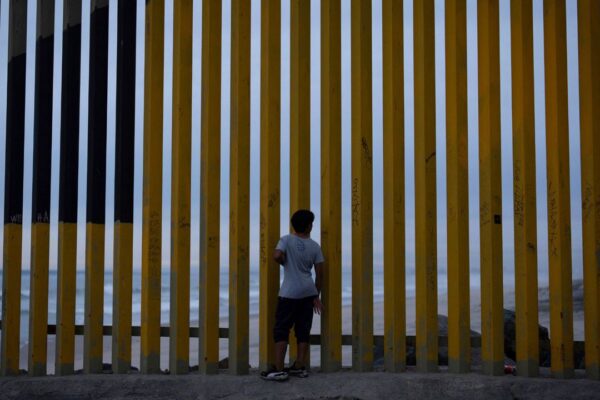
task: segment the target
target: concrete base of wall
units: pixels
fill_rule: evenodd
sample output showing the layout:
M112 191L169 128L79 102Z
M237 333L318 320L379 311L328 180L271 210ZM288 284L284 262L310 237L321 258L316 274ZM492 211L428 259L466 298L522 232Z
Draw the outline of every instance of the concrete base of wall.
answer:
M561 380L550 378L550 372L542 369L540 378L524 378L512 376L492 377L475 372L467 374L452 374L445 372L429 374L418 373L410 369L404 373L357 373L346 371L335 373L324 373L314 372L306 379L291 377L287 382L269 382L259 379L256 369L246 376L233 376L223 372L217 375L205 376L195 373L187 375L144 375L137 373L125 375L78 375L66 377L28 377L0 378L0 398L5 399L30 399L34 398L55 399L108 399L142 399L147 400L173 398L180 399L241 398L366 399L414 398L419 400L432 399L533 399L600 398L600 381L586 380L584 371L577 371L575 379Z

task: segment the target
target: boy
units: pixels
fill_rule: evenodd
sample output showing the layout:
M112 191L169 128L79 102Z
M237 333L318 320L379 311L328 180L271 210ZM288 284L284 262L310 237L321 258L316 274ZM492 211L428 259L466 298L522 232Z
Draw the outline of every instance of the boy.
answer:
M281 238L274 252L274 260L284 268L284 279L280 289L275 320L274 332L275 350L275 369L260 374L263 379L280 381L288 379L288 374L300 376L304 378L308 376L305 366L308 354L310 330L312 325L313 312L319 314L323 311L323 306L319 298L321 290L324 258L319 244L312 240L310 236L315 216L310 210L298 210L292 215L291 222L294 232ZM289 337L289 331L294 326L298 345L297 358L287 371L283 368ZM317 280L313 283L311 271L314 264Z

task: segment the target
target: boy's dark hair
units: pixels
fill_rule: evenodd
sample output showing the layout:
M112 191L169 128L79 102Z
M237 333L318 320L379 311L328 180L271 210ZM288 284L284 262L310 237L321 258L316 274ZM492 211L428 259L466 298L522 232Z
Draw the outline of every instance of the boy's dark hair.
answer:
M300 233L305 233L310 224L314 221L315 217L313 213L309 210L304 209L300 209L295 212L292 216L291 221L292 226L295 232Z

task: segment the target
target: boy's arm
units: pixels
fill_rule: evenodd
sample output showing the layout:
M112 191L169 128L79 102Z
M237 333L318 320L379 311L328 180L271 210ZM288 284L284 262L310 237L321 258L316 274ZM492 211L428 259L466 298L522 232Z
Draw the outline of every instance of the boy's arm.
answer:
M313 301L313 309L316 314L322 314L324 307L319 298L321 291L322 287L323 273L323 262L319 262L314 264L315 271L316 275L315 284L318 294Z
M316 275L315 284L317 290L319 295L320 295L322 289L323 275L323 262L319 262L314 265Z
M277 249L274 252L273 257L274 261L283 266L285 264L286 256L284 251Z
M285 236L281 238L280 239L274 251L273 256L273 260L278 264L284 266L286 260L286 256L285 252L287 243L287 237Z

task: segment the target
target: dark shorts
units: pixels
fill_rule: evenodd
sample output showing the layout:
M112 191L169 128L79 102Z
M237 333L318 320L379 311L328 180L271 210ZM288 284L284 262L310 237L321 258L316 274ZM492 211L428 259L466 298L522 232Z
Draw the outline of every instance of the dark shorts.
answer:
M309 343L310 331L312 326L313 312L313 301L316 296L311 296L306 298L296 299L281 297L278 298L277 310L275 317L274 338L275 342L289 341L289 333L291 328L294 327L295 332L298 343Z

